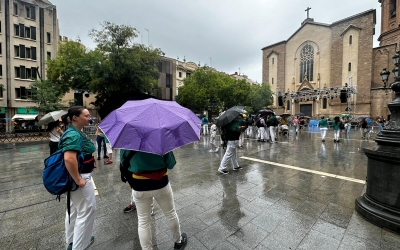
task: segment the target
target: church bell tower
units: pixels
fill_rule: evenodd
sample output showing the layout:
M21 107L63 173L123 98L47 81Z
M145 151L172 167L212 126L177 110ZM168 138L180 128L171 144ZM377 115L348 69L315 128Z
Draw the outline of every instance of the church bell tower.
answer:
M381 33L378 39L380 46L383 46L391 44L400 43L400 0L378 0L381 5Z

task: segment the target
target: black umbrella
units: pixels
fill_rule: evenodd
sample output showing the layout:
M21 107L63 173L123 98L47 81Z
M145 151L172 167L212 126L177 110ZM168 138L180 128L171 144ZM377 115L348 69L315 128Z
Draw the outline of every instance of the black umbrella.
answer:
M301 112L297 113L296 112L295 116L305 116L305 114Z
M264 115L273 114L275 113L271 110L260 110L257 112L261 115Z
M216 123L217 126L220 127L224 126L228 124L241 114L246 113L247 113L245 110L237 108L238 107L232 107L224 112L218 119Z
M285 113L284 113L279 116L283 117L287 117L291 116L291 114Z

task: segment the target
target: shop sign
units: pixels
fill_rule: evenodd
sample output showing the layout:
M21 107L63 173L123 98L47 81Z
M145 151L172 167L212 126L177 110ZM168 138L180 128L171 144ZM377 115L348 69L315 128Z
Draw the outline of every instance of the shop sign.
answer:
M30 108L17 108L17 114L38 114L38 111L34 109Z

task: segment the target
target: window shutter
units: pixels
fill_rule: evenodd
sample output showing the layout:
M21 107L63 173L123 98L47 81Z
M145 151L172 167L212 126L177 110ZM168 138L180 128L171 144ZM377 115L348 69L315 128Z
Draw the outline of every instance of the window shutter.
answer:
M25 27L24 29L24 24L19 24L19 29L20 35L18 36L23 37L24 37Z
M20 44L19 46L20 52L20 58L25 58L25 45Z
M22 79L26 79L26 73L25 66L20 66L20 78Z
M32 78L37 79L37 68L33 67L31 68L32 74Z
M31 47L31 57L33 60L37 60L36 51L36 47Z
M31 11L30 15L31 14L30 18L34 20L36 20L36 8L34 6L30 6L30 13Z
M31 26L31 39L36 40L36 27Z

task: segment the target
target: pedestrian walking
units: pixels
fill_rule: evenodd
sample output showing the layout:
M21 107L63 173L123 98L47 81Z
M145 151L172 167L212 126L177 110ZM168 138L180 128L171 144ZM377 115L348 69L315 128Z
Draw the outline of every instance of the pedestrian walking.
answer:
M378 134L381 134L382 129L383 131L384 125L386 122L386 121L383 117L382 115L380 118L378 118L376 122L378 126Z
M267 127L269 124L269 133L270 141L271 143L275 143L276 133L276 127L279 123L274 114L271 114L267 121Z
M219 148L219 147L216 146L215 141L217 129L217 126L215 125L213 120L211 120L210 123L211 124L210 131L210 140L211 150L210 148L209 152L218 152Z
M108 158L107 154L107 150L106 145L104 138L104 134L102 130L96 124L96 133L95 131L97 146L97 160L100 160L101 158L101 148L103 147L104 154L104 158L106 159Z
M334 142L340 142L340 139L339 141L341 127L345 128L344 127L344 126L342 122L342 120L341 122L339 116L336 116L333 121L332 124L334 131Z
M293 121L293 125L295 126L295 130L296 136L298 132L300 127L300 123L299 116L296 116Z
M78 250L85 249L93 243L94 239L92 235L96 208L96 203L93 185L91 178L93 169L95 168L95 161L92 155L96 150L94 145L88 137L81 131L83 127L89 125L91 118L89 111L85 108L81 106L74 106L69 109L67 114L63 120L66 125L71 122L69 129L73 130L61 138L60 146L64 154L64 159L66 167L69 173L78 187L76 191L71 191L70 196L70 214L66 213L65 223L66 243L68 246L67 250ZM81 172L78 172L77 152L84 152L84 163Z
M201 119L203 132L204 135L208 135L209 133L209 128L208 126L209 122L207 117L205 116Z
M49 145L50 151L50 155L51 155L58 150L59 143L60 139L60 137L63 133L64 132L61 127L61 122L58 120L53 122L48 123L47 131L49 131L50 140Z
M320 130L321 134L322 142L325 142L325 139L328 128L328 122L329 118L325 118L323 115L319 121L318 126Z
M125 161L129 161L129 171L132 172L132 181L130 182L132 189L133 200L136 205L138 220L138 230L139 238L142 249L147 250L153 250L151 226L151 218L153 198L155 199L166 217L169 228L172 233L172 237L174 241L174 249L184 249L187 243L187 237L186 233L181 233L180 225L174 202L173 193L168 176L168 169L173 169L176 163L174 155L172 151L162 156L154 154L128 150L120 150L120 163L125 165Z
M104 161L105 166L106 165L114 163L113 162L113 153L111 145L107 138L107 137L104 136L104 142L106 145L107 152L108 156L107 160Z
M260 139L257 141L265 142L266 137L266 133L265 130L266 126L265 122L264 117L260 117L259 124L260 128L259 126L259 131Z
M253 116L249 116L247 119L247 127L246 134L248 138L252 138L253 136L253 131L254 121L252 117Z
M241 121L241 122L240 126L244 126L245 128L245 129L240 131L240 134L238 144L239 148L242 148L244 143L245 132L247 129L247 124L245 120L243 118L244 115L240 115L242 116Z
M218 171L219 172L223 174L227 174L230 173L226 170L229 162L231 162L233 166L234 171L242 169L239 165L237 161L236 152L236 145L240 135L240 132L245 129L245 126L241 126L241 117L239 114L234 120L229 123L226 127L225 137L227 141L227 149L220 164Z

